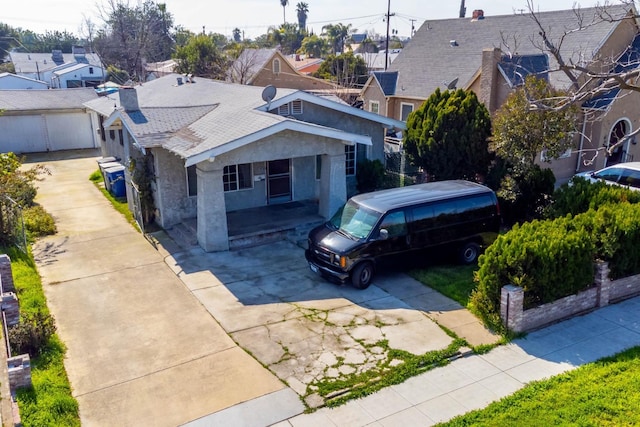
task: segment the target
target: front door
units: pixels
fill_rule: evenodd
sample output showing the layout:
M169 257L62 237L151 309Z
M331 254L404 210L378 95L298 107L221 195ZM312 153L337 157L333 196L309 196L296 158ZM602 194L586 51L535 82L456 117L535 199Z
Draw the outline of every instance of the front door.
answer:
M267 194L268 204L286 203L292 200L291 183L291 164L290 159L282 159L278 160L267 162Z

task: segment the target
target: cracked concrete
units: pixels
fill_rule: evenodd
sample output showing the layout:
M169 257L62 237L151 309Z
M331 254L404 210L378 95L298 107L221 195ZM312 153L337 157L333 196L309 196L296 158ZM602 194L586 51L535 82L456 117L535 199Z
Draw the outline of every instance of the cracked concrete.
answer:
M326 380L343 379L385 366L395 366L404 362L398 359L389 360L390 349L401 350L417 355L447 348L454 341L436 322L461 333L473 345L495 343L498 337L485 330L477 319L456 303L401 273L379 274L372 286L365 290L328 283L308 270L302 249L285 241L263 246L224 253L206 253L196 249L186 252L166 253L165 261L231 337L236 342L303 398L309 407L324 405L324 399L316 393L317 384ZM159 233L160 250L162 251L164 235Z

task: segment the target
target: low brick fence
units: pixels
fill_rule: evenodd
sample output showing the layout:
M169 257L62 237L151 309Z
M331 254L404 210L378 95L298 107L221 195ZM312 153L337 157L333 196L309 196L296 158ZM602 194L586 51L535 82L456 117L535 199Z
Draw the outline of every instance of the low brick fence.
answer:
M513 285L505 285L501 291L501 319L508 330L517 333L531 331L574 316L579 315L621 300L640 295L640 274L615 280L609 280L609 267L607 262L596 262L595 267L594 286L577 294L560 299L552 303L548 303L529 310L524 310L524 289Z

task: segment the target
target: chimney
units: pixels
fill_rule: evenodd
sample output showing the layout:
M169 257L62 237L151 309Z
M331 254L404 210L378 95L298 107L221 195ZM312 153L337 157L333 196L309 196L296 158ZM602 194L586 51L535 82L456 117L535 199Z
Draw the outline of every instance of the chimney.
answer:
M472 21L475 21L484 19L484 11L479 9L475 10L474 9L472 16Z
M120 104L124 109L127 112L139 111L139 107L136 89L133 87L120 87L119 92Z
M498 63L500 62L502 55L500 48L487 48L482 50L482 58L480 82L480 91L479 100L484 103L488 110L492 115L499 107L497 96L498 98L498 92L497 87L499 82L498 75Z
M179 86L183 84L183 78L181 77L177 77L177 85Z

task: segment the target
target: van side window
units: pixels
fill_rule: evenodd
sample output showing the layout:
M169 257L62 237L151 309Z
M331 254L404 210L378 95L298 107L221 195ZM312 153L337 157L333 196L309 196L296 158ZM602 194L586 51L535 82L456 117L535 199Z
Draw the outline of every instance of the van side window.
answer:
M388 214L384 218L379 228L381 229L385 228L388 232L389 237L395 237L402 236L406 235L407 231L407 226L404 211L397 211Z
M412 224L416 231L420 231L432 227L434 214L432 205L426 205L424 206L419 206L412 209L412 216L413 220Z

